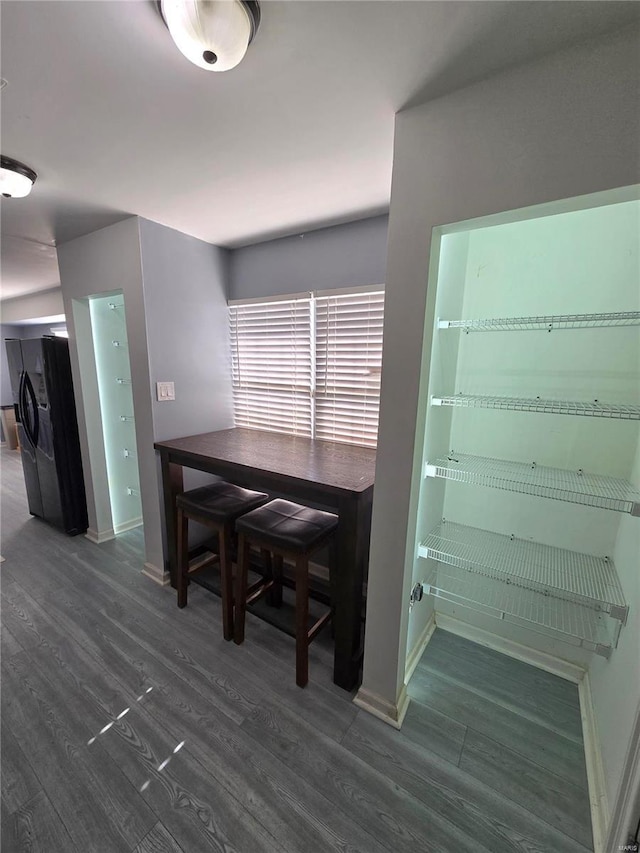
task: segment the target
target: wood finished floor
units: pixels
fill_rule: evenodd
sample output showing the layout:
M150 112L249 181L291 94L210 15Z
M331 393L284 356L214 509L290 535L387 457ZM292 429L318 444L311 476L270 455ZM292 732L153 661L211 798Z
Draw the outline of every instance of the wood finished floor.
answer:
M577 691L572 684L437 630L409 687L412 701L401 733L359 710L331 681L331 649L325 637L311 647L311 683L305 691L295 687L293 641L250 615L243 648L222 641L218 599L191 584L188 608L178 611L172 589L156 586L140 574L141 534L136 530L102 546L62 535L27 513L19 454L2 449L2 675L2 853L208 853L321 853L334 850L343 853L508 853L583 853L592 847Z

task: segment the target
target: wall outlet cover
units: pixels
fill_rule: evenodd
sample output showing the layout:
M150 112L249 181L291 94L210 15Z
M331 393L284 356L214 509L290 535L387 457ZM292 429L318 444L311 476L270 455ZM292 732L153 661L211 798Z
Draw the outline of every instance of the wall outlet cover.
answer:
M175 387L174 382L158 382L157 383L157 401L171 401L175 400Z

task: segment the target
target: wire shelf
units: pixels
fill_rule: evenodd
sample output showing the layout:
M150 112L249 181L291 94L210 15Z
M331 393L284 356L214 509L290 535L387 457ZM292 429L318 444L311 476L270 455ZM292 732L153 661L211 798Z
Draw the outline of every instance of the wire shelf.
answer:
M424 591L436 597L480 611L510 623L523 626L545 635L554 634L560 639L609 657L610 651L617 645L620 623L612 630L609 618L602 612L573 602L546 596L528 589L499 580L479 576L464 570L449 566L439 566L432 570L424 584Z
M437 324L438 329L461 329L466 332L540 330L551 331L565 329L576 329L600 327L612 327L640 325L640 311L631 311L627 312L557 315L522 317L467 320L444 320L438 319Z
M640 492L628 482L622 479L586 473L581 470L573 471L527 463L456 453L452 451L446 459L439 459L434 463L426 463L424 476L440 478L468 484L485 486L518 493L553 499L640 516Z
M476 574L494 578L539 593L605 611L624 622L628 611L620 583L613 562L606 557L598 557L504 535L444 520L419 546L419 555Z
M640 405L632 404L603 403L596 400L592 401L572 401L543 399L538 397L534 398L518 398L480 395L469 395L460 393L456 395L439 397L431 397L431 405L436 406L442 406L493 409L554 414L584 416L614 419L633 420L640 420Z

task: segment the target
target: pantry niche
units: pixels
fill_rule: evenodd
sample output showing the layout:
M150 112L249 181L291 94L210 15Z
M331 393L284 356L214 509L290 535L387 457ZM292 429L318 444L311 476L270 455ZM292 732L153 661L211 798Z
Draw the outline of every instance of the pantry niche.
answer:
M425 439L421 461L414 576L432 600L436 614L451 617L561 658L578 660L586 652L611 657L633 606L639 557L628 548L627 525L640 525L640 271L639 245L640 201L631 200L575 209L543 215L534 210L507 221L452 227L440 236L435 310L427 391L424 395ZM409 650L415 641L416 627L410 631Z
M120 291L114 291L106 295L89 298L90 319L98 389L101 420L113 534L118 534L142 525L142 514L131 369L127 333L124 294Z

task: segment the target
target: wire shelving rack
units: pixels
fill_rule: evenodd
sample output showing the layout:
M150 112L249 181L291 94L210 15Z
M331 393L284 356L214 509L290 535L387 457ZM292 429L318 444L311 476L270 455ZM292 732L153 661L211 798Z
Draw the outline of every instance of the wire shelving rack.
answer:
M640 325L640 311L628 311L624 312L552 315L466 320L453 320L437 319L437 329L460 329L466 332L540 330L550 332L554 330L628 326Z
M580 469L574 471L528 463L457 453L452 450L449 456L425 465L425 476L440 478L462 483L483 486L625 513L640 517L640 493L626 480L584 472Z
M541 595L537 592L503 580L485 578L452 566L437 565L432 569L423 585L425 592L435 597L482 612L494 617L564 641L587 649L608 658L617 644L621 622L612 623L604 612L569 601Z
M620 583L612 560L501 534L444 520L419 546L419 555L468 572L500 580L519 589L523 588L607 613L622 622L626 621L628 610Z
M451 396L431 397L431 406L441 406L491 409L593 417L629 420L640 420L640 404L604 403L597 400L591 401L573 401L537 398L508 397L485 395L472 395L460 393Z

